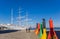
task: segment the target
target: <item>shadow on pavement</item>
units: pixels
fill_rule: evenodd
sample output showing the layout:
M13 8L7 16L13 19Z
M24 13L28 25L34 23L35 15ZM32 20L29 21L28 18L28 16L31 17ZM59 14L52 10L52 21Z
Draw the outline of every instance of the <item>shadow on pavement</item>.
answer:
M0 34L10 33L13 32L17 32L19 30L2 30L4 31L0 31Z

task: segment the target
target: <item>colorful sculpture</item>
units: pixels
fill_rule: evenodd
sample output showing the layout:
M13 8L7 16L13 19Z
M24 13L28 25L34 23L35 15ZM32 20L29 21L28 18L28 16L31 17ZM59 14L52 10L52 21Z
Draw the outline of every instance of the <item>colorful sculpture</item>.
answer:
M38 35L40 30L40 23L37 23L37 28L36 26L35 34Z
M41 39L47 39L46 27L45 19L43 19L43 33Z
M51 18L49 21L50 30L47 36L46 30L46 26L45 19L43 19L43 24L37 23L37 26L35 32L37 36L38 34L39 39L58 39L58 35L57 37L55 30L54 32L53 21Z
M40 31L38 35L39 38L41 39L42 35L42 29L43 31L42 26L42 24L40 24Z
M53 24L53 20L51 18L49 21L50 30L48 35L48 39L58 39L58 38L55 31L54 32Z

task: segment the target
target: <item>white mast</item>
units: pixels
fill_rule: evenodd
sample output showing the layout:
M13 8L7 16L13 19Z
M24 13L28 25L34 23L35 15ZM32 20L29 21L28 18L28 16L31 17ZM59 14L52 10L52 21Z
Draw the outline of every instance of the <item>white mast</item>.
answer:
M26 20L25 18L26 25L24 26L28 26L28 13L26 11Z
M18 20L18 26L22 26L22 21L23 23L22 18L24 18L24 16L21 16L21 9L19 7L19 10L18 15L19 13Z
M17 25L21 26L21 14L20 16L21 12L21 9L19 7L19 10L18 15L19 13L18 22L19 24Z
M11 9L11 24L13 24L13 9Z
M32 19L29 19L28 16L28 12L26 12L26 14L25 25L26 27L30 27L29 22L30 20L30 23Z

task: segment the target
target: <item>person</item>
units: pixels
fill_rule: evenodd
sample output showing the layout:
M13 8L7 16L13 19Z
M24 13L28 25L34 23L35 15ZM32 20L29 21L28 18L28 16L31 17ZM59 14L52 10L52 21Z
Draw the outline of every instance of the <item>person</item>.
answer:
M29 33L31 29L31 25L29 28Z
M26 31L27 33L27 29L26 27Z
M29 27L29 31L30 33L30 29Z

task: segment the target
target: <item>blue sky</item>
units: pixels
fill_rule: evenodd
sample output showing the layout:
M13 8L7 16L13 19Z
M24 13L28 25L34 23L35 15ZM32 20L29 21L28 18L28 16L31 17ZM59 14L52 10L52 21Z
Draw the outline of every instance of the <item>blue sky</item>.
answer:
M46 19L46 23L48 27L49 26L48 21L50 18L51 17L52 18L54 22L54 26L58 26L59 28L60 24L60 0L0 0L0 24L5 24L10 23L10 19L11 9L12 7L14 11L13 10L14 14L14 24L17 24L16 19L17 16L18 18L18 12L19 6L22 10L22 12L23 14L21 15L25 15L26 11L28 12L28 17L32 19L34 23L33 24L36 22L36 23L39 22L41 23L42 22L42 18L45 18Z

